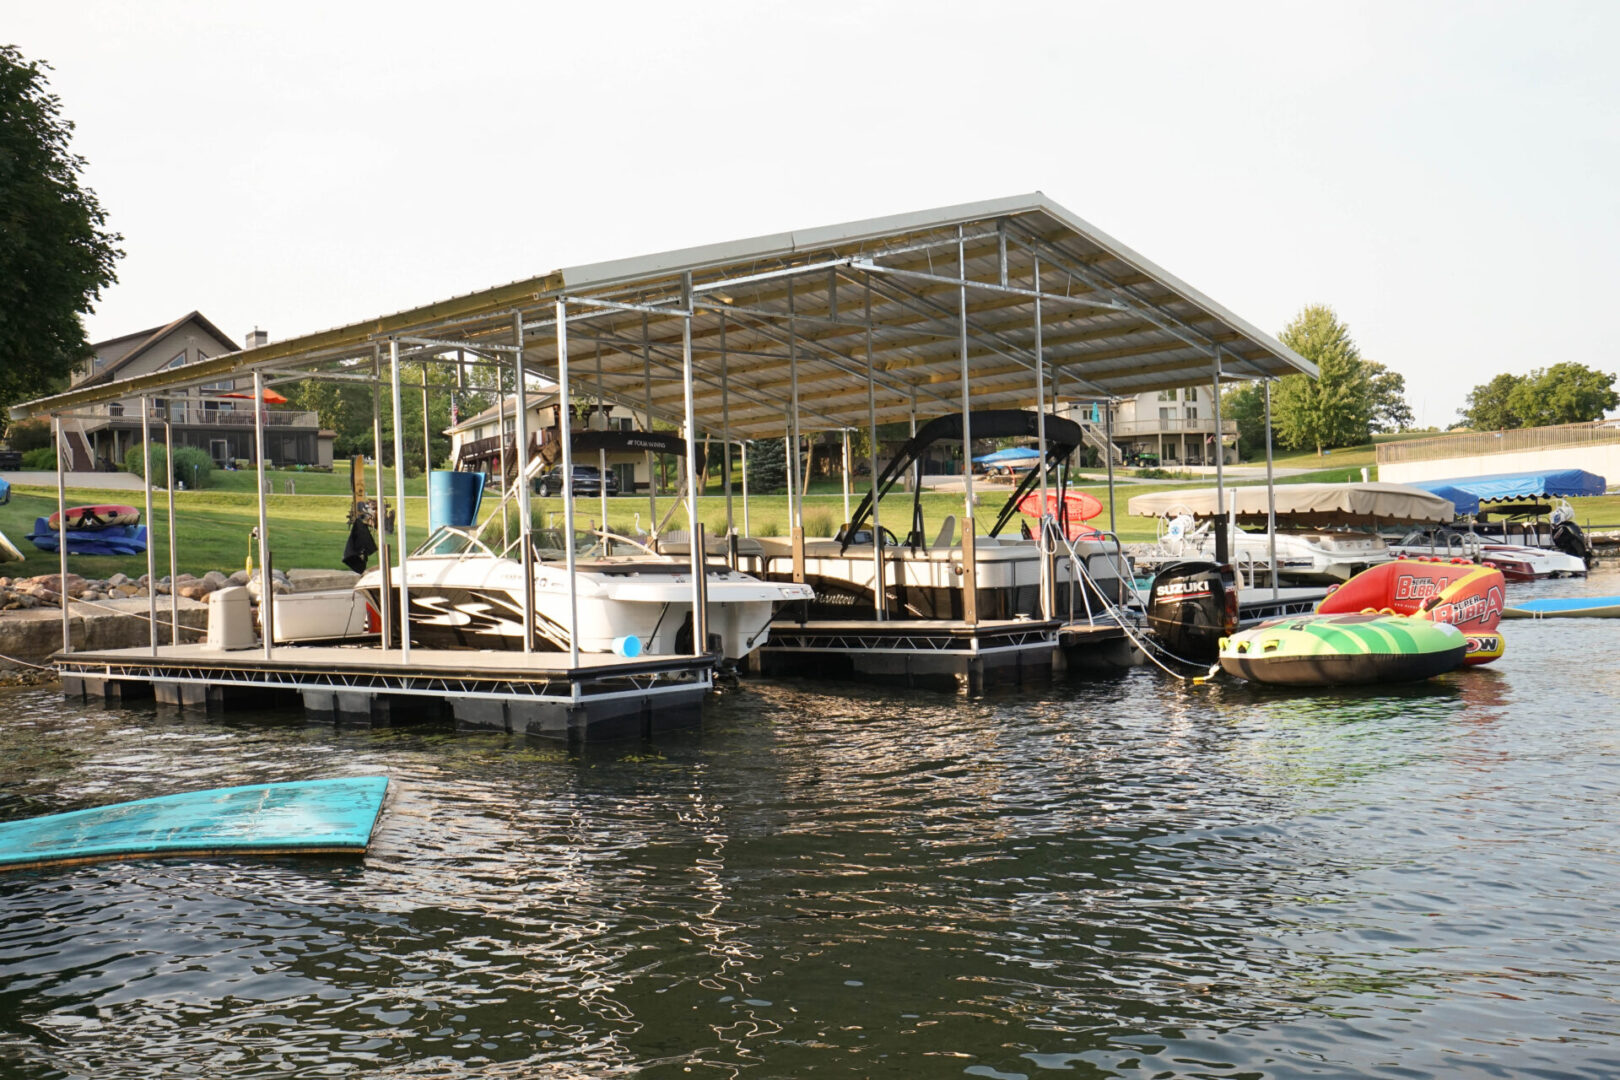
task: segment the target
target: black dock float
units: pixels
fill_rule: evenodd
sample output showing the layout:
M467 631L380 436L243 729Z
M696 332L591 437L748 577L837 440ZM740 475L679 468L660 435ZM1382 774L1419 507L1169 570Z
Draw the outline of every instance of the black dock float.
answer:
M261 708L280 701L301 706L313 719L378 727L413 718L451 718L461 729L502 731L572 741L644 736L700 722L703 700L712 687L717 656L640 657L582 656L580 666L569 668L566 654L412 649L408 665L400 650L358 646L276 646L268 658L261 648L228 652L191 645L63 653L53 656L66 695L116 705L138 697L155 697L162 704L216 710L241 701Z
M839 676L929 689L978 691L998 686L1031 684L1051 679L1059 621L1018 619L971 623L955 620L890 620L839 620L772 623L768 642L755 652L751 664L764 674Z

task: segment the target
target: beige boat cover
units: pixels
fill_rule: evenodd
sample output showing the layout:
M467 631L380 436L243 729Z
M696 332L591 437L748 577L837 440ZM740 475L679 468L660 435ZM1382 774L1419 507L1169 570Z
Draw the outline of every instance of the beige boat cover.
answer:
M1454 506L1450 501L1420 489L1394 482L1280 484L1275 486L1277 519L1292 526L1314 526L1443 523L1454 519ZM1132 497L1127 505L1131 515L1162 516L1189 512L1199 518L1215 517L1218 512L1215 488L1165 491ZM1225 513L1235 512L1240 524L1264 524L1267 518L1267 487L1259 485L1225 488Z

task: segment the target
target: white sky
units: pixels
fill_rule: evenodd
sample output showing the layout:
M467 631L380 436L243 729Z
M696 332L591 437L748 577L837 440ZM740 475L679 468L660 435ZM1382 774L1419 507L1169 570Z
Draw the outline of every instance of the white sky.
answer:
M1404 374L1418 423L1446 426L1474 384L1568 359L1620 371L1620 349L1603 330L1620 288L1620 3L956 3L481 3L0 2L0 38L55 66L50 80L127 258L87 325L93 341L135 331L198 309L236 339L258 325L278 340L571 265L1039 190L1274 335L1308 302L1333 305L1367 355Z

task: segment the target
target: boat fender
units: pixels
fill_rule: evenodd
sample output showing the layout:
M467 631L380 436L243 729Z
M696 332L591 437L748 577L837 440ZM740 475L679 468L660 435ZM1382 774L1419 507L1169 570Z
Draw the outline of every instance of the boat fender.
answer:
M613 652L617 655L628 658L636 658L642 653L642 644L638 636L630 635L613 639L611 646Z

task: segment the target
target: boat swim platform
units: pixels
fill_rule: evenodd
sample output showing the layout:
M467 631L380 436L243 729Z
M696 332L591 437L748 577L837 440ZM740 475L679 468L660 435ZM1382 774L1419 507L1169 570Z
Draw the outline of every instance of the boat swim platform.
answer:
M572 741L642 736L700 723L702 702L713 686L716 655L625 658L586 653L577 667L569 667L566 653L411 649L408 664L401 650L365 645L277 645L267 657L263 648L227 651L196 645L163 646L57 653L53 657L66 696L114 705L149 697L161 704L221 711L232 705L300 704L316 720L381 727L409 719L451 718L463 730L490 730Z
M1049 681L1054 673L1100 661L1102 666L1128 666L1130 645L1126 631L1112 624L1067 624L1060 620L1014 619L969 623L958 619L777 621L772 624L768 640L749 658L750 669L769 675L811 674L950 691L978 692L1000 686L1019 686Z

